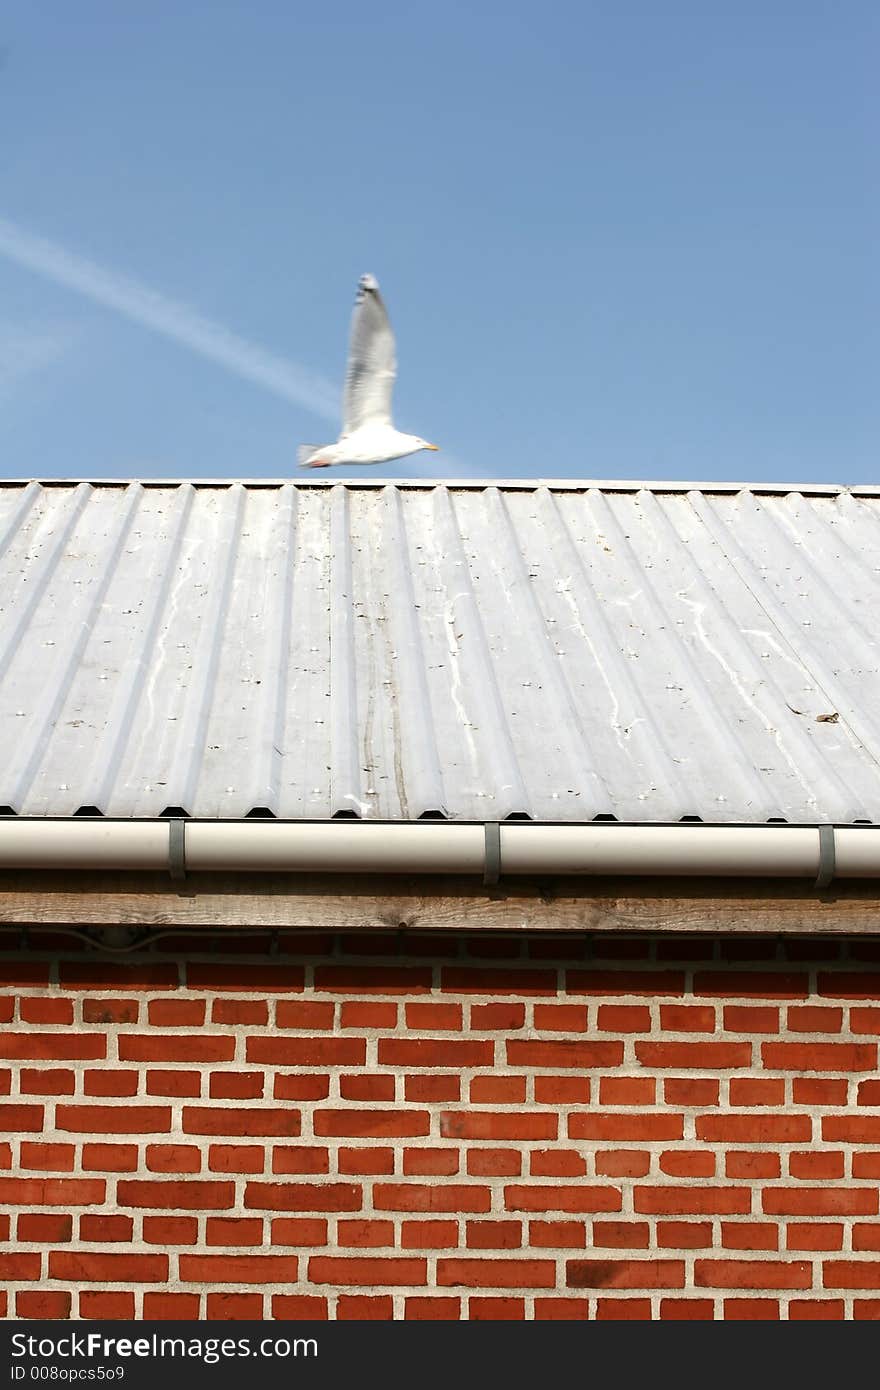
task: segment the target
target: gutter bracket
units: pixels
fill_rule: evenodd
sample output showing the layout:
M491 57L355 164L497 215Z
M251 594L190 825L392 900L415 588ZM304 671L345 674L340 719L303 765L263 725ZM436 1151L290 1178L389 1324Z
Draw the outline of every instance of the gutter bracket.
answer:
M169 820L169 845L168 849L169 859L168 867L171 879L179 881L186 879L185 842L185 821L181 818L174 818Z
M496 822L485 822L484 827L485 844L484 851L484 867L483 882L485 886L490 887L498 885L501 873L501 857L500 824Z
M836 857L834 828L830 825L820 825L818 829L819 841L819 860L818 871L814 886L815 891L820 891L828 887L834 878L836 870Z

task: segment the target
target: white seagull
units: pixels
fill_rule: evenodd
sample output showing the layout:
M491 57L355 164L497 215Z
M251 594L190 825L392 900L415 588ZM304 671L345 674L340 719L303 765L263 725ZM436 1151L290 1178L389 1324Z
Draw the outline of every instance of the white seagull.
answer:
M398 431L392 423L391 400L396 371L395 340L376 278L368 273L360 277L352 320L342 415L342 431L337 442L320 446L307 444L298 447L299 466L314 468L341 465L373 464L403 457L421 450L437 450L438 446L420 437Z

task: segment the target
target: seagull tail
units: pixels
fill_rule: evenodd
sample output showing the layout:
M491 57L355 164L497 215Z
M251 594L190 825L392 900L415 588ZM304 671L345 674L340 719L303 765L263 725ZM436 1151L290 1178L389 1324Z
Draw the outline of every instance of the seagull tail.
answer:
M327 447L314 444L301 444L297 450L297 459L299 467L304 467L309 466L310 459L315 455L320 453L323 448Z

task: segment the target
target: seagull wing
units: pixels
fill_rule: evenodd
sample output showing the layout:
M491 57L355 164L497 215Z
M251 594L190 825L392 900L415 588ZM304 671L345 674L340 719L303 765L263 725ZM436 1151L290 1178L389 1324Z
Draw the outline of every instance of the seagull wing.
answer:
M396 362L394 337L376 279L371 275L363 275L360 279L352 318L346 379L343 400L342 437L370 424L391 425L391 396L396 373Z

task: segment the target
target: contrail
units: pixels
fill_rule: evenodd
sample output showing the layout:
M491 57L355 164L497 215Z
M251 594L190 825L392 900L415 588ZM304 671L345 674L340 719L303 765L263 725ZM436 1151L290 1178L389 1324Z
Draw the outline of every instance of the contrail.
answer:
M34 235L0 215L0 255L85 296L227 368L239 376L252 381L328 420L337 420L339 391L332 382L286 359L277 357L187 306L169 299L135 280L110 271L46 239Z

